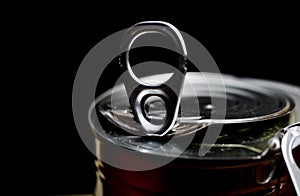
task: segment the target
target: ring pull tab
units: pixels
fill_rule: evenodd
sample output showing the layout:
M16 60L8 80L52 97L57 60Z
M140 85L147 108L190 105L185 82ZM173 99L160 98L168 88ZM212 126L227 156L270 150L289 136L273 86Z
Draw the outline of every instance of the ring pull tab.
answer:
M292 150L296 147L300 145L300 123L296 123L287 127L283 130L285 133L282 139L281 148L283 155L285 161L295 188L297 195L300 195L300 170L294 158L293 157Z
M124 83L125 88L129 99L129 101L135 120L139 125L140 134L150 136L164 136L174 125L177 117L181 95L181 92L183 85L186 72L186 59L187 53L185 44L182 36L178 29L177 29L172 25L168 23L160 21L147 21L145 22L137 23L126 31L121 44L121 51L125 51L125 56L122 58L120 54L120 65L126 68L130 76L129 80ZM134 41L139 37L146 34L161 34L170 37L175 44L179 58L177 66L171 65L176 68L171 77L165 82L158 84L149 84L142 81L133 73L129 60L129 53ZM154 101L161 111L159 116L151 116L147 110Z

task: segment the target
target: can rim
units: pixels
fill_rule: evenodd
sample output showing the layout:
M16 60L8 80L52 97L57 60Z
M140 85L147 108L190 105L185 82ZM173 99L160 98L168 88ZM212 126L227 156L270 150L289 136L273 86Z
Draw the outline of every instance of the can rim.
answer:
M280 82L267 80L263 79L249 78L242 78L245 83L249 82L258 86L267 86L271 88L275 88L284 92L290 95L291 93L291 98L295 101L299 101L300 95L300 88L292 85ZM300 112L299 108L300 104L294 105L288 105L281 110L275 114L271 115L267 115L266 117L260 118L254 118L255 120L252 119L252 121L249 119L246 120L247 123L254 123L258 121L264 121L272 119L280 118L291 114L296 112L296 110ZM112 145L117 145L130 150L138 150L133 146L129 146L111 137L103 131L98 131L95 126L91 125L96 138L103 140L109 141ZM178 158L186 159L190 159L205 160L209 161L210 160L218 160L223 161L229 159L228 157L199 157L181 156ZM256 156L244 156L230 157L230 161L231 160L261 160L265 156L261 153ZM235 76L229 75L224 74L223 76L224 80L240 80L241 78ZM188 72L186 77L192 80L200 73ZM96 100L100 100L111 94L111 90L109 90L99 96ZM151 150L143 149L143 153L154 155L160 155L155 153L155 151ZM90 118L89 118L90 124L94 124ZM237 123L241 123L238 121L232 121L230 122ZM209 75L213 76L213 73L206 73ZM295 98L298 97L298 99ZM115 122L110 122L113 123Z

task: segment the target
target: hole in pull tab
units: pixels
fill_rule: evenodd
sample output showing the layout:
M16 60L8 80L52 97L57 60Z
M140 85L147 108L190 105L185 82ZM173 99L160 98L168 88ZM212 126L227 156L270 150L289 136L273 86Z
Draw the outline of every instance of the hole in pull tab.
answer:
M166 105L163 99L157 96L151 96L147 98L144 104L145 117L149 123L156 125L163 125L165 121L167 113Z
M184 57L180 52L175 50L177 46L172 37L168 36L163 33L163 29L158 28L154 31L146 31L137 35L137 36L128 43L130 49L127 50L126 53L120 56L120 62L121 66L126 67L129 73L134 80L140 84L153 86L157 86L165 82L171 78L175 71L177 71L178 64L185 64ZM141 79L141 78L157 74L168 74L168 77L163 79L163 81L145 81Z
M152 86L156 86L164 83L169 80L175 71L176 71L175 68L165 63L157 61L148 61L136 65L132 67L132 70L135 75L140 81L140 83ZM151 76L155 75L159 75L160 74L165 74L160 76L162 77L156 77L154 80Z

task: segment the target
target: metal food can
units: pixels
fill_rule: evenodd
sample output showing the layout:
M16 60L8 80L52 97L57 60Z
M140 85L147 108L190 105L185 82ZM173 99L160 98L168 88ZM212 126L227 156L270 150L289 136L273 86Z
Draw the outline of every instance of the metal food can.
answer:
M268 80L251 78L240 78L232 75L197 72L186 72L180 96L178 114L171 129L167 133L160 136L139 134L140 127L137 123L134 112L124 85L118 85L100 95L92 105L90 109L89 120L95 136L97 157L96 163L97 169L97 186L95 190L95 196L126 195L144 196L157 195L296 195L296 189L291 179L291 170L288 170L283 154L282 141L287 131L286 127L293 126L299 134L299 124L293 124L300 121L300 87ZM166 117L166 108L161 105L161 97L153 96L148 100L143 102L143 115L156 126ZM300 149L299 138L295 144L290 144L293 156L299 168L299 159ZM165 81L170 78L170 74L157 74L143 79L150 81ZM96 122L101 124L102 130L97 129ZM217 115L225 108L224 116Z

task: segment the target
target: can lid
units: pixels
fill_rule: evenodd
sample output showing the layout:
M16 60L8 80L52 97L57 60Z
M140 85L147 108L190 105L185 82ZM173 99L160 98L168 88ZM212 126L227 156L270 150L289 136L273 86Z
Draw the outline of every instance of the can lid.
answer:
M119 146L129 149L146 153L165 156L172 156L172 152L179 148L180 143L172 143L173 146L163 145L163 151L161 148L162 144L166 144L172 137L187 137L191 134L194 134L192 141L184 152L180 155L182 158L197 159L258 159L262 157L268 145L268 140L284 127L290 124L296 120L295 113L299 106L294 102L300 100L300 88L276 82L258 79L246 78L240 78L229 75L222 75L223 84L218 80L219 75L212 73L200 73L188 72L186 76L181 96L180 107L175 125L169 134L163 137L146 137L133 134L138 131L138 127L132 113L127 95L123 85L119 85L98 97L96 101L96 111L100 121L108 121L110 127L106 127L106 131L96 131L97 135L102 139L107 140ZM155 119L159 119L164 115L160 105L161 102L154 98L145 104L149 117ZM217 136L215 141L206 140L208 132L214 132L215 129L221 129ZM162 80L169 77L167 73L148 77L148 79ZM212 118L212 114L217 114L220 108L224 107L224 102L226 105L226 112L223 118L216 115ZM199 149L204 149L206 148L210 149L204 154L199 154ZM225 96L222 88L222 84L225 86Z

